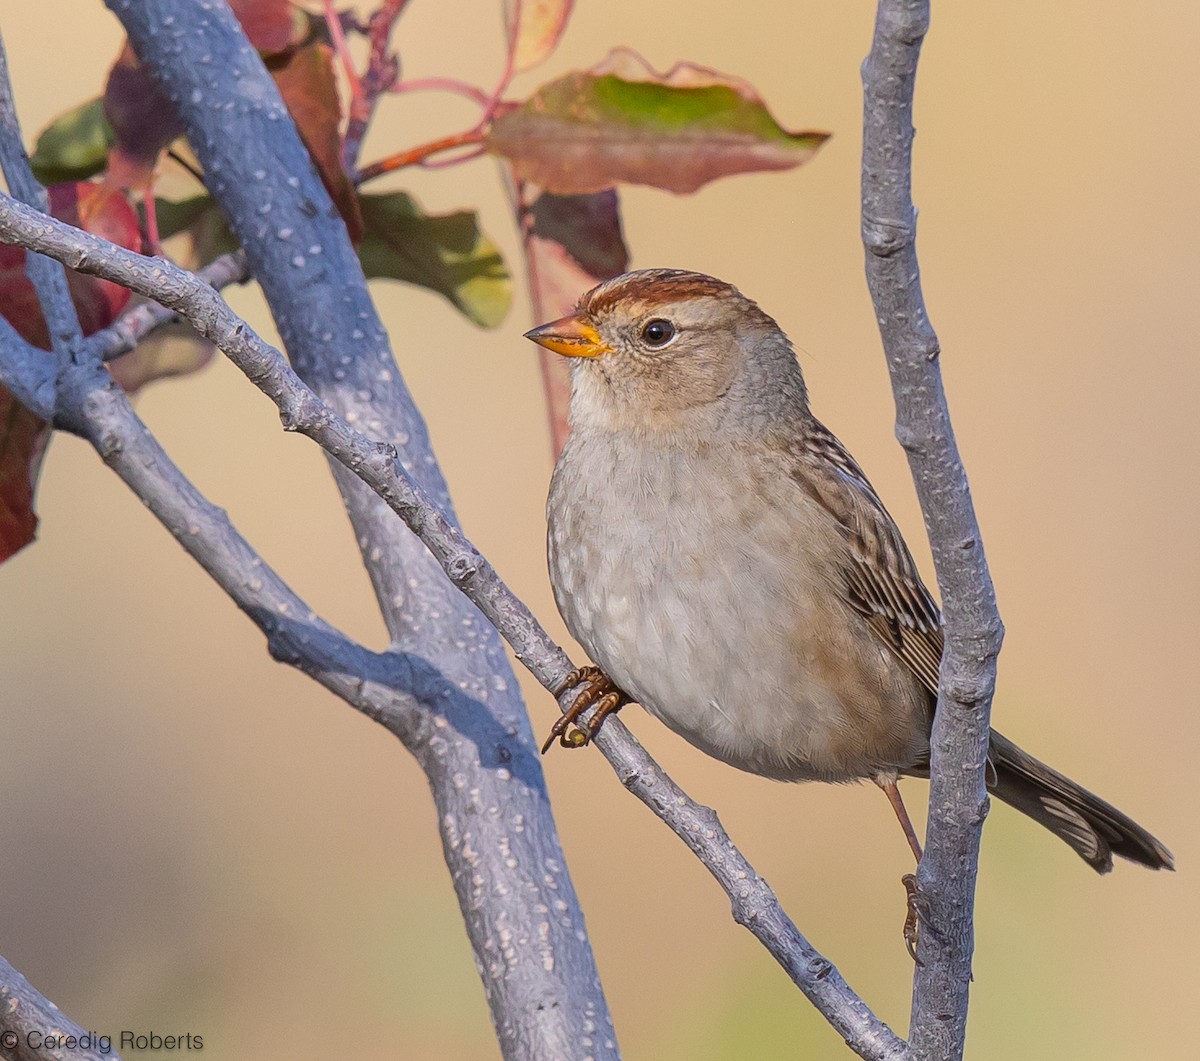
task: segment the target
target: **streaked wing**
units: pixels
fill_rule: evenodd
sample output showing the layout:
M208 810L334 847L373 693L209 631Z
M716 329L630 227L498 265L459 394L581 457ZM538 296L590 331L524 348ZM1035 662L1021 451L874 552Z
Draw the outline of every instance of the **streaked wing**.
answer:
M798 483L833 516L846 535L852 560L844 569L846 600L863 615L881 642L912 670L936 697L943 644L940 610L923 582L901 533L859 466L833 434L815 420L795 451L807 474L797 474Z

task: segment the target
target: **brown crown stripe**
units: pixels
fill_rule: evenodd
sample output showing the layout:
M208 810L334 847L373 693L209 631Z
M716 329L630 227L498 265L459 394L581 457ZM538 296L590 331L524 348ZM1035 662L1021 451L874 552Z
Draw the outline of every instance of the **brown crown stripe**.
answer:
M646 269L625 274L598 286L581 297L577 311L590 315L601 314L620 302L637 301L647 308L697 297L727 296L736 291L731 285L705 274L681 270L665 269Z

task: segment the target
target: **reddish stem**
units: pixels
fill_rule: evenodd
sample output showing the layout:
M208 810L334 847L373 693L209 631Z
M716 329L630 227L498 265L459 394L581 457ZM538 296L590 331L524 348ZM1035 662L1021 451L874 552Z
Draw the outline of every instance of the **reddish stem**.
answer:
M351 110L355 103L361 99L363 94L362 86L350 55L340 18L334 7L334 0L324 0L324 15L332 43L341 63L351 91Z
M419 163L423 169L435 170L450 167L479 157L486 153L485 148L481 145L470 150L449 158L433 159L424 159Z
M515 54L519 35L522 10L522 0L514 0L512 20L506 44L505 65L499 82L487 103L480 124L484 125L491 120L503 94L511 82L514 72Z
M437 90L457 93L466 97L486 109L491 103L491 96L477 87L455 79L435 77L403 81L398 81L392 85L390 91L397 93L409 91Z
M354 175L360 150L375 106L380 96L394 85L398 76L398 64L395 56L389 53L388 47L393 26L409 0L385 0L369 18L366 32L370 46L370 55L367 69L359 82L360 91L353 92L348 111L348 120L343 146L343 164L349 174Z
M478 156L483 150L472 151L456 158L435 163L425 162L430 156L455 147L482 144L487 130L514 75L515 54L519 32L522 0L515 0L512 21L506 44L505 64L499 81L493 92L487 96L467 84L451 79L434 78L412 83L407 86L440 87L466 93L483 106L483 113L475 128L385 158L360 169L354 179L357 186L378 176L416 164L426 165L430 168L456 164ZM351 128L347 129L346 153L348 157ZM402 8L405 0L399 0L397 8ZM373 31L376 16L372 16Z
M484 129L477 127L387 157L362 168L357 174L357 184L362 184L379 176L411 166L424 163L426 159L435 154L457 147L482 144L484 137Z

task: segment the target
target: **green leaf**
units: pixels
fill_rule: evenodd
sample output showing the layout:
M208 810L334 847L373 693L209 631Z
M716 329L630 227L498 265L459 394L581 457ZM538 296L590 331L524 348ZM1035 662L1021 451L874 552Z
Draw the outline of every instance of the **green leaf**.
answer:
M361 194L359 201L365 232L358 251L367 278L389 278L425 287L443 295L474 323L492 329L502 323L511 303L512 285L498 248L481 233L475 213L466 211L443 215L426 215L409 195L400 192L380 195Z
M693 192L715 178L743 172L787 169L808 161L829 135L818 131L790 132L776 122L757 93L747 83L683 62L664 75L657 74L635 53L619 48L593 70L569 74L540 88L530 99L498 116L485 141L489 151L510 160L518 177L558 194L585 194L608 189L619 183L646 184L677 193Z
M188 199L179 201L172 201L159 198L155 198L155 211L160 239L167 239L178 234L193 224L207 211L215 208L215 203L211 196L199 195Z
M107 153L114 140L114 133L105 116L102 98L96 98L61 115L42 131L37 140L31 162L35 176L44 184L84 180L104 170L107 164Z
M237 250L239 245L229 228L224 215L212 197L206 194L178 201L155 198L155 209L160 239L165 240L185 232L191 238L192 250L185 260L187 267L195 269L207 264L222 254Z

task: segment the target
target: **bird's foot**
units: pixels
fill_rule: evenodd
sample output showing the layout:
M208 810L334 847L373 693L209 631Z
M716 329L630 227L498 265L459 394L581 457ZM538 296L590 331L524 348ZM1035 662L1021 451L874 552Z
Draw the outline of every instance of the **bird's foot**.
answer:
M541 750L544 755L557 738L562 747L576 748L585 746L597 735L608 716L620 710L629 700L599 668L588 666L573 671L556 693L557 697L581 685L585 686L575 699L571 706L554 724ZM581 723L580 716L595 705L595 711L590 719Z
M920 914L918 906L918 892L916 876L912 873L907 873L900 879L906 891L906 914L903 929L903 935L907 951L914 962L918 965L923 965L917 954L917 946L920 934Z

